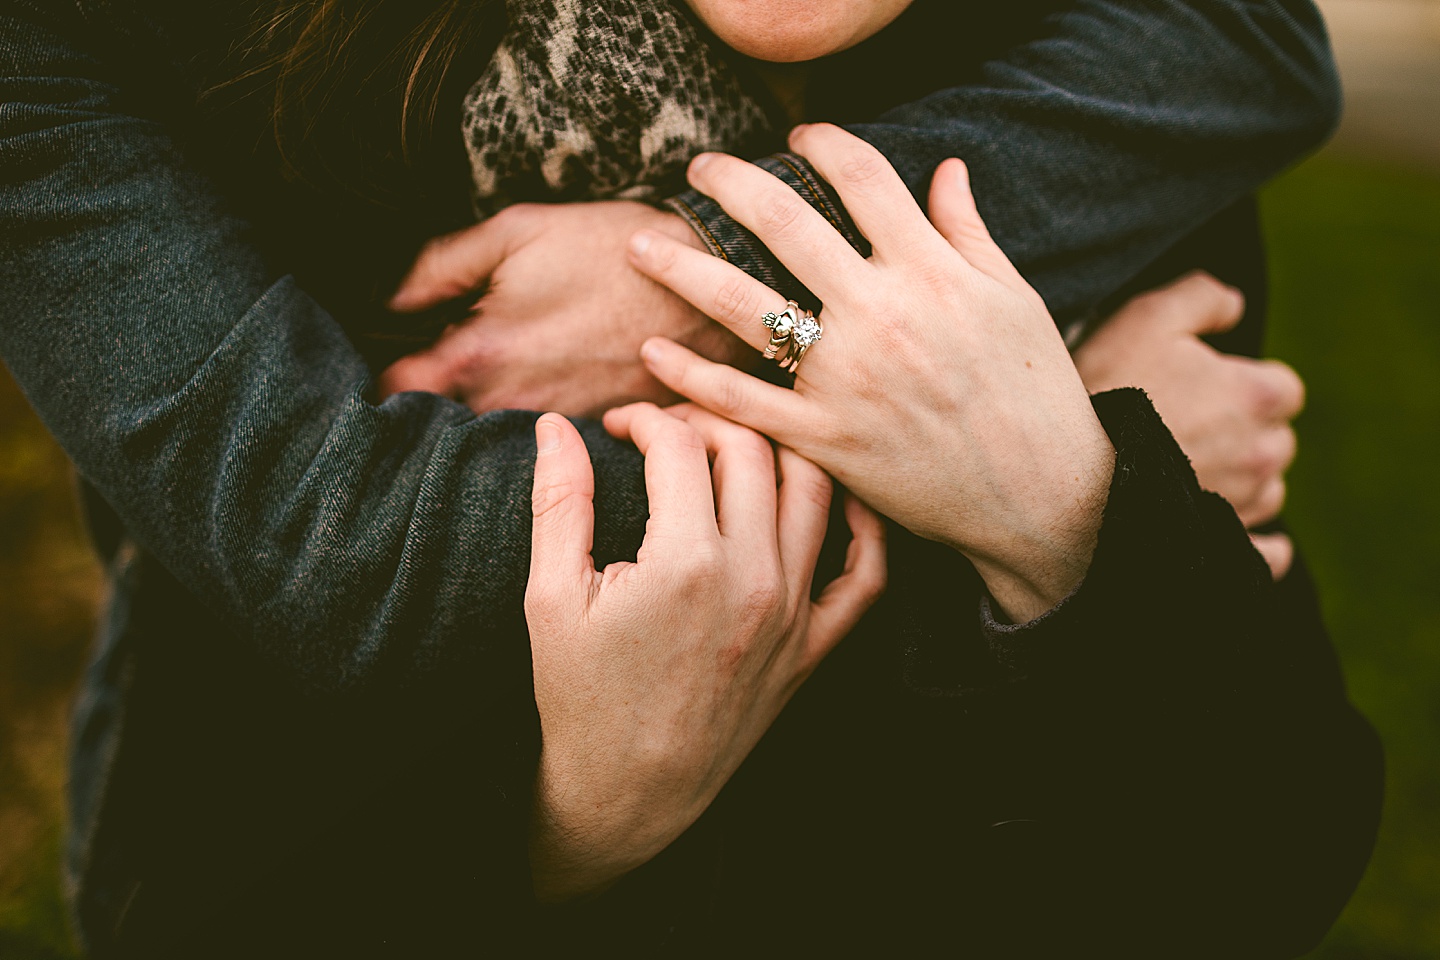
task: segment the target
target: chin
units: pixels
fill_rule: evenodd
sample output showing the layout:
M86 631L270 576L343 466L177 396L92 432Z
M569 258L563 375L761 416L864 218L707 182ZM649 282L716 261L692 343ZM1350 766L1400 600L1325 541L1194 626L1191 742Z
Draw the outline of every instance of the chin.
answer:
M687 4L719 39L742 54L762 61L789 63L810 60L843 50L871 36L887 25L907 7L912 0L686 0Z

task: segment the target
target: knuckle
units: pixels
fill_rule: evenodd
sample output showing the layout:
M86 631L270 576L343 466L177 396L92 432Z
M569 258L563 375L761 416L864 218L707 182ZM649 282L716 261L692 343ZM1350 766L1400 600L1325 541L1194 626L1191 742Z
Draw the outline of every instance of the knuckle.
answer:
M434 237L422 244L416 259L417 268L424 269L429 267L434 259L444 254L463 235L463 231L459 231Z
M716 445L718 449L724 449L728 455L734 457L744 471L758 475L765 473L774 474L774 452L768 441L746 428L741 427L737 429L725 429L716 433Z
M444 354L443 363L444 372L453 380L481 377L492 371L505 368L507 364L506 350L498 338L486 335L472 327L458 333Z
M1198 294L1214 298L1228 295L1231 288L1203 270L1193 270L1182 277L1179 285L1188 287Z
M761 200L756 222L760 232L770 239L783 239L793 235L799 227L805 207L803 202L790 191L788 187L779 184L766 198Z
M684 459L706 455L706 443L699 431L690 424L667 415L656 427L651 449L662 448Z
M582 485L570 476L561 476L535 482L532 492L532 515L536 521L544 522L553 518L557 509L572 497L583 495Z
M1276 473L1273 453L1270 446L1258 440L1247 445L1240 459L1239 467L1252 484L1263 485Z
M498 228L517 229L522 228L532 223L543 210L543 205L534 203L516 203L504 208L492 217L489 222L493 224Z
M781 586L778 572L771 574L767 571L766 575L755 579L746 586L741 600L739 614L746 623L766 623L771 621L783 612L785 604L785 592Z
M775 454L774 449L766 438L752 431L746 430L744 442L747 458L754 466L757 472L769 473L773 478L775 472Z
M716 411L732 418L742 418L747 404L746 393L742 381L737 377L726 376L719 379L715 389L713 398Z
M1298 450L1298 443L1294 429L1287 428L1277 431L1271 447L1272 462L1277 473L1285 471L1293 462Z
M555 618L557 612L561 605L561 593L558 584L553 577L547 576L537 569L533 569L525 589L523 607L526 618L531 624L547 622Z
M887 588L888 584L888 573L886 565L882 562L873 564L870 568L859 576L859 583L861 596L867 606L872 605L879 600Z
M740 317L761 312L754 305L755 297L747 277L732 277L726 279L715 291L713 302L715 311L713 315L719 317Z
M1306 388L1303 380L1297 372L1290 366L1279 361L1271 361L1276 375L1277 390L1287 409L1298 413L1304 406L1306 398Z
M1173 284L1170 289L1218 306L1227 306L1236 302L1238 291L1214 277L1210 273L1197 269L1186 273ZM1243 304L1243 296L1240 300Z
M851 184L864 184L875 180L890 168L877 153L871 150L857 149L849 153L842 161L839 172L842 179Z
M675 575L679 586L688 593L708 592L713 589L721 589L726 572L720 546L709 538L702 538L685 545L685 549L675 559Z
M1270 519L1279 514L1285 502L1287 489L1283 479L1276 478L1264 486L1257 498L1256 509L1265 519Z
M829 476L817 467L805 471L799 479L799 494L818 511L823 512L829 509L833 493L833 486Z
M1247 389L1246 398L1247 407L1254 413L1262 416L1279 405L1281 400L1281 392L1273 378L1266 376L1251 378Z

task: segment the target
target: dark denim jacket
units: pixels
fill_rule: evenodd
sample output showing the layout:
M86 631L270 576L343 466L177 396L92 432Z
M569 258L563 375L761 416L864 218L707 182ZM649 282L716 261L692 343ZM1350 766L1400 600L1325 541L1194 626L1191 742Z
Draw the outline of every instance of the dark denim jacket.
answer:
M952 155L966 160L981 213L995 238L1062 323L1082 317L1156 256L1329 135L1340 114L1340 91L1321 18L1309 0L1265 2L1223 0L1020 4L978 16L960 4L919 0L888 30L852 51L819 63L811 80L810 119L839 121L880 148L924 205L933 168ZM713 251L803 302L803 288L749 233L728 219L712 200L691 190L669 204L690 219ZM835 194L802 158L782 153L759 163L796 189L858 246L864 245ZM889 101L878 92L897 87Z
M458 837L470 853L450 872L392 833L365 841L426 870L425 896L442 904L484 862L507 896L525 904L524 794L538 743L520 601L527 569L532 413L509 411L478 417L441 398L410 393L372 404L368 370L332 317L253 246L251 228L177 140L171 115L137 92L164 43L122 5L0 1L0 352L49 427L122 526L128 545L114 555L115 599L79 715L74 782L75 866L81 927L98 956L122 935L139 944L175 933L176 917L197 924L285 865L329 863L328 881L344 874L348 845L291 861L281 855L362 828L366 810L409 811L430 844ZM943 156L966 157L994 232L1060 313L1082 313L1196 224L1317 142L1335 121L1336 89L1319 19L1307 2L1109 0L1058 5L1066 12L1033 20L1035 35L966 66L974 81L929 95L857 129L879 145L918 191ZM637 455L585 424L597 477L597 562L632 555L644 527L645 505ZM698 197L682 198L723 254L785 289L786 282L738 228ZM403 770L434 787L447 758L483 772L448 791L432 823L397 784ZM782 157L770 165L845 221L821 185ZM909 676L918 691L946 686Z

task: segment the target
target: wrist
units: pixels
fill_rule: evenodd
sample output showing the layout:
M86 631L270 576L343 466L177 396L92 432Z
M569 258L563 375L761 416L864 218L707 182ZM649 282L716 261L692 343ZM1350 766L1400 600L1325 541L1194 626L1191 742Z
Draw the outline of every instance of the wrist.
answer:
M555 904L598 896L663 851L699 817L718 788L708 794L693 794L678 784L667 790L663 773L651 780L640 774L618 778L582 762L565 773L550 767L543 746L530 806L528 847L533 891L538 901ZM636 782L655 784L656 790L635 793Z
M1028 503L1016 524L1005 527L1002 538L987 550L962 550L976 567L999 611L1016 624L1030 621L1050 610L1074 591L1086 576L1094 553L1114 471L1115 451L1102 429L1082 457L1069 460L1075 466L1043 486L1048 495Z
M628 831L616 823L612 813L599 809L585 811L590 819L567 815L558 803L553 802L541 775L537 780L530 816L528 845L533 891L537 900L544 903L561 903L593 897L603 893L654 854L640 852L640 845L627 839Z

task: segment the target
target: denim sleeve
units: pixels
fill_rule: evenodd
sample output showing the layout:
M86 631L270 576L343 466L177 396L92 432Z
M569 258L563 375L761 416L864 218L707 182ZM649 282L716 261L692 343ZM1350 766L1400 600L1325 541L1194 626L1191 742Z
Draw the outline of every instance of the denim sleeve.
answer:
M1077 0L1043 21L1044 34L983 65L980 82L939 91L847 128L881 149L923 205L934 168L952 155L968 163L978 206L997 241L1062 322L1082 316L1184 235L1322 142L1338 121L1340 89L1322 19L1310 0ZM708 198L692 190L668 201L696 229L710 249L786 295L814 307L815 301L763 245ZM782 153L759 163L794 188L868 254L835 192L799 157Z
M153 106L87 46L73 5L0 1L0 350L15 378L80 472L118 513L132 536L296 686L319 697L395 688L462 666L476 674L477 697L489 690L488 665L507 672L495 689L529 689L522 600L528 565L534 414L510 411L478 417L436 395L402 394L377 405L367 399L368 371L333 319L290 279L271 275L219 193L186 163ZM632 555L643 532L646 506L638 456L584 423L597 470L597 561Z

